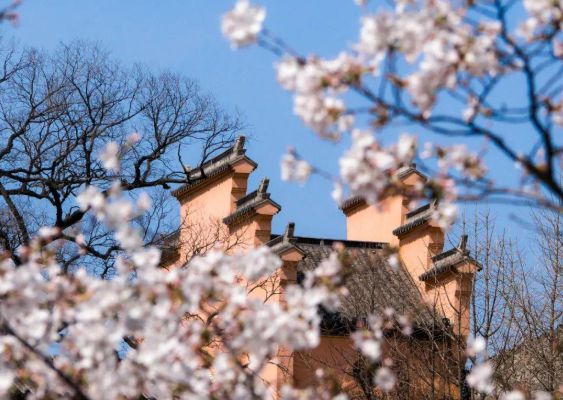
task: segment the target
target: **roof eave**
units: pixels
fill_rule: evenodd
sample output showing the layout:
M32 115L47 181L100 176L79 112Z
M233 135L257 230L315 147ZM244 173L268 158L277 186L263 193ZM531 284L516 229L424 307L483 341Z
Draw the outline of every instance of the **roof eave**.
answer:
M223 221L226 225L230 226L245 219L245 217L250 217L254 215L258 206L268 203L276 208L277 210L272 216L280 212L282 207L274 201L268 198L267 198L260 201L246 206L239 210L237 210L232 213L224 218L223 217Z

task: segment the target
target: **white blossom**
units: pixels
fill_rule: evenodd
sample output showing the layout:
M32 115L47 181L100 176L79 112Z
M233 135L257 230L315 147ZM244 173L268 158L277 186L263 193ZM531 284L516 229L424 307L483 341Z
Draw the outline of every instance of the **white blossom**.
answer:
M526 398L522 392L518 391L509 391L511 392L506 392L501 394L500 399L501 400L526 400Z
M146 192L142 192L139 196L137 200L136 207L137 205L137 210L141 212L147 211L151 208L152 204L152 201L150 197Z
M141 134L137 132L133 132L127 136L126 142L126 146L131 146L137 143L142 140L142 136Z
M524 0L523 4L528 14L528 19L521 24L517 32L529 41L533 40L539 32L553 22L558 21L561 23L563 8L563 3L559 0Z
M449 230L455 221L457 217L458 213L457 207L455 204L444 202L437 204L432 214L432 219L437 222L440 227L445 230Z
M468 344L467 351L468 355L472 356L481 355L485 353L487 344L485 339L480 336L478 336L469 340L468 339Z
M352 137L353 141L352 146L340 160L340 173L343 181L348 184L353 195L359 195L365 198L370 203L375 204L391 182L390 179L402 166L411 164L416 146L414 137L407 135L402 135L398 144L383 148L369 131L354 130Z
M134 262L138 267L142 267L146 268L148 267L153 268L157 267L160 261L160 257L161 253L160 250L154 247L151 247L137 251L133 254L132 258ZM130 248L136 248L136 242L135 245L128 244L128 245L124 247Z
M375 16L370 16L362 18L361 22L360 37L358 48L360 52L374 57L378 62L382 57L388 45L388 40L393 28L392 21L389 14L382 13Z
M359 347L362 353L363 354L367 357L374 361L378 360L380 358L381 354L381 346L379 342L372 339L368 339L370 340L365 340L361 343Z
M534 391L532 394L532 399L535 400L552 400L552 397L550 393L543 391Z
M346 131L350 128L353 122L353 117L349 115L345 115L345 107L344 103L340 98L327 96L323 96L319 94L299 94L294 97L294 111L303 121L309 127L322 136L332 139L339 139L341 132Z
M56 236L60 233L60 229L56 227L41 227L38 232L38 236L41 238L48 239Z
M77 202L81 210L84 211L91 207L96 212L100 210L105 204L105 200L103 195L96 187L92 186L88 186L84 191L77 196Z
M394 388L396 380L394 373L387 367L382 367L377 370L374 378L374 382L382 391L386 392L390 392Z
M105 147L103 152L100 154L99 158L102 162L104 168L108 170L108 171L119 172L120 166L119 156L119 152L120 148L118 144L114 142L109 142Z
M239 47L246 46L255 42L259 33L262 29L263 22L267 13L263 7L252 6L248 0L238 0L233 10L226 13L223 17L221 23L221 28L223 33L231 42L234 47Z
M492 381L493 372L493 368L490 362L487 361L480 364L474 365L470 372L466 378L468 385L473 388L482 393L488 394L492 392L494 387Z
M281 176L282 180L286 181L290 181L294 180L302 183L307 181L312 171L312 168L309 163L304 160L301 160L296 157L293 151L290 151L282 157L281 166Z
M0 365L0 396L2 397L6 396L7 393L11 387L14 379L15 378L15 374L11 371L3 368L1 364Z
M333 184L333 189L331 193L331 196L334 201L338 204L342 202L344 194L343 191L343 186L340 181L335 181Z

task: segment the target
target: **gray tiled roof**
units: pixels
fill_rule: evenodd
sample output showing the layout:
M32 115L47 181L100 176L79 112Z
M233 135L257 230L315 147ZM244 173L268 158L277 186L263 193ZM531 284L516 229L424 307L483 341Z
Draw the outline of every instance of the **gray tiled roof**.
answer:
M481 268L479 263L469 255L471 253L464 248L457 247L446 251L431 258L433 263L429 270L419 276L420 281L427 281L440 275L451 271L456 272L456 266L467 261L477 265L479 269Z
M269 182L269 178L264 178L261 183L258 189L239 199L236 203L237 209L222 220L225 224L229 225L255 212L256 208L260 205L268 202L272 204L280 210L281 210L281 206L270 198L270 193L267 192Z
M161 252L161 263L171 260L175 260L179 255L179 235L180 231L177 230L170 233L166 234L161 237L156 241L156 245L160 248Z
M422 225L427 222L431 219L434 208L433 203L428 203L406 214L406 219L404 224L394 229L392 233L397 236L405 233L413 229L418 226Z
M412 164L401 168L397 171L395 176L401 179L408 176L413 173L418 174L424 181L428 178L416 168L416 164ZM339 208L344 211L353 207L357 205L361 204L366 201L362 196L354 195L345 200L340 204Z
M339 207L342 210L346 210L352 207L360 204L365 202L364 198L360 196L352 196L341 203Z
M416 168L416 164L414 163L410 165L402 168L397 171L397 176L400 178L406 177L412 173L416 173L420 176L425 180L428 178Z
M436 321L431 310L425 304L415 283L402 265L396 269L389 266L383 253L387 243L323 239L291 236L287 235L273 235L271 240L268 244L274 251L279 253L286 248L293 246L303 252L305 256L303 260L298 263L297 268L298 273L315 269L319 264L330 255L334 243L342 243L352 256L352 272L347 283L349 295L343 298L339 314L346 320L357 320L365 318L370 313L381 313L388 308L392 308L400 314L405 314L410 316L415 326L431 326Z
M210 178L217 176L230 170L232 165L242 159L245 159L256 167L256 163L245 155L246 151L244 148L245 138L244 136L239 136L233 146L210 160L206 162L199 167L189 172L187 177L188 183L172 191L172 195L176 197L182 196L187 190L200 185Z

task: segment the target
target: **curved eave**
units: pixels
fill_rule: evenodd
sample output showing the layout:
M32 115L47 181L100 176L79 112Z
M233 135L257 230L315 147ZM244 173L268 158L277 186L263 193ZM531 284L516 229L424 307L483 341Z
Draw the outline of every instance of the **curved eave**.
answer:
M345 214L354 208L360 205L365 204L365 200L363 197L359 196L352 196L341 203L339 207Z
M265 199L258 202L253 203L244 207L232 213L223 219L223 221L226 225L230 226L245 220L255 215L256 209L260 206L264 204L269 204L275 207L277 210L273 215L277 214L281 209L281 205L270 199Z
M205 176L201 178L193 178L194 181L186 184L172 191L171 194L178 199L184 196L189 192L197 188L205 185L213 181L213 180L228 174L234 171L233 165L243 160L250 164L252 167L252 171L256 169L258 165L256 162L244 155L243 155L221 165L208 167L211 171L206 172L204 166L203 169Z
M417 227L423 225L429 221L430 219L430 215L422 217L421 217L400 226L392 231L392 233L396 236L400 236L405 234Z

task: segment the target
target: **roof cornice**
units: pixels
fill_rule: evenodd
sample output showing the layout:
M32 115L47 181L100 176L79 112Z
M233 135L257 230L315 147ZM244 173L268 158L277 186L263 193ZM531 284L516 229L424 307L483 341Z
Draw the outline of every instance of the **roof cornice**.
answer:
M360 205L366 204L365 199L362 197L357 195L349 198L345 200L340 204L339 208L345 213L356 207Z
M245 136L239 136L232 147L204 163L199 167L187 172L187 183L172 191L171 194L178 199L186 195L191 191L228 174L234 171L233 166L243 160L250 164L254 169L259 165L254 161L246 156L246 151L244 147L245 140Z
M236 223L247 219L255 215L259 207L265 204L269 204L273 206L277 209L276 213L281 210L281 206L270 198L270 193L267 192L269 184L269 178L264 178L261 182L258 189L241 198L236 202L237 208L235 211L223 219L223 222L227 225L232 225Z

